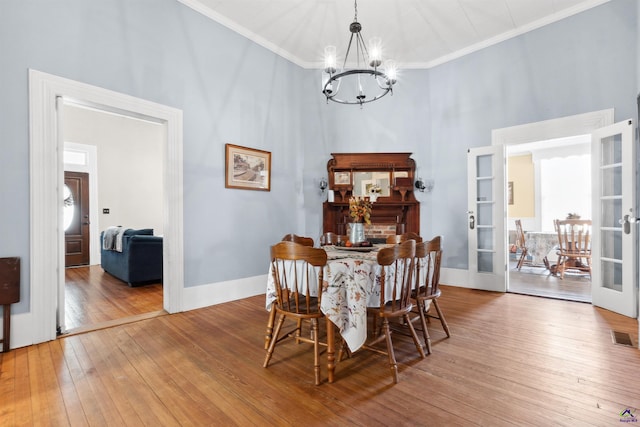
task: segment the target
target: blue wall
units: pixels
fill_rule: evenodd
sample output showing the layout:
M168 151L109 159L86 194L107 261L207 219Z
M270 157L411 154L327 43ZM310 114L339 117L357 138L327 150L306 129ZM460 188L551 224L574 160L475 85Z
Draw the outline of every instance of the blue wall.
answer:
M636 116L635 98L638 91L638 6L636 0L615 0L588 11L429 70L404 70L393 96L361 108L325 103L319 89L320 72L298 67L173 0L56 0L1 0L0 5L0 145L0 196L4 200L0 215L0 256L20 256L23 260L23 299L14 312L28 311L29 267L29 159L27 70L31 68L175 107L184 111L185 287L266 274L268 246L290 231L320 234L322 197L318 192L317 179L326 175L326 163L332 152L411 151L423 178L433 178L436 186L431 194L420 194L422 235L443 235L446 243L445 267L467 268L466 209L466 152L469 147L489 145L492 129L615 107L617 121ZM224 188L224 143L231 143L272 151L272 192L228 190Z
M83 1L1 0L0 5L0 78L3 95L0 99L0 196L6 201L0 210L0 256L19 256L23 259L22 302L14 308L15 314L29 310L29 188L28 69L34 69L178 108L184 111L184 225L185 287L265 274L268 263L268 245L297 226L297 220L288 207L297 204L296 181L301 172L299 157L304 147L300 142L300 109L295 95L305 71L174 0L119 0ZM272 192L229 190L224 188L225 142L272 151Z

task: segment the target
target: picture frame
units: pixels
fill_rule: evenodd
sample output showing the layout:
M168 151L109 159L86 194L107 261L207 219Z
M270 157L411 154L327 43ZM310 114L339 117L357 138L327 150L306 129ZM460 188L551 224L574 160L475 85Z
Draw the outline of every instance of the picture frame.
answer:
M271 173L271 152L232 144L225 144L225 187L232 189L240 189L264 191L270 191Z
M334 172L334 185L341 186L347 186L351 185L351 173L347 171L336 171L338 172Z
M507 184L507 195L508 205L513 205L514 203L514 185L513 181L509 181Z

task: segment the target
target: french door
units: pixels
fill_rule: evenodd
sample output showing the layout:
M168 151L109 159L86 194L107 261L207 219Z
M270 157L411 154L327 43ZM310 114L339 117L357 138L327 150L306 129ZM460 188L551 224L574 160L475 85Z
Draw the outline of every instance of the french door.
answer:
M633 121L629 120L598 129L592 133L592 200L593 204L592 233L592 300L594 305L631 317L638 317L638 290L635 280L637 276L637 246L636 179L636 156ZM471 149L468 153L468 205L469 287L506 292L507 246L504 233L506 216L505 209L505 156L502 144Z
M637 233L635 187L636 189L634 125L632 119L598 129L592 133L592 181L593 203L592 250L592 300L594 305L631 317L637 317L638 299L638 291L635 281L637 276L636 237Z
M506 291L506 276L507 262L505 250L506 246L504 227L506 214L505 207L505 157L503 144L484 147L468 149L468 200L467 225L469 250L469 286L473 288L504 292Z

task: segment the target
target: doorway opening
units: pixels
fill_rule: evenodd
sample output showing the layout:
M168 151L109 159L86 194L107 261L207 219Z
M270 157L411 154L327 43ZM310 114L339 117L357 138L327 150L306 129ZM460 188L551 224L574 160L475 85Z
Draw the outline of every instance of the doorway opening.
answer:
M62 134L65 149L64 153L65 187L69 177L85 177L85 185L73 185L76 181L70 179L72 203L64 203L63 219L71 224L71 229L65 227L65 291L64 330L66 334L97 329L106 324L126 323L139 316L163 311L162 278L134 287L104 271L101 261L100 233L109 227L122 224L127 229L152 229L156 236L163 236L163 158L164 130L161 124L85 106L65 100L62 106ZM81 213L74 207L85 205L86 212ZM81 235L87 242L81 243Z
M584 302L591 302L591 276L583 271L568 270L562 279L556 274L558 258L558 236L553 223L557 219L566 219L569 215L591 220L591 135L581 135L573 137L561 138L516 145L507 147L507 226L509 238L508 292ZM517 230L516 221L521 222L521 230Z
M492 133L492 145L498 153L502 154L501 160L506 164L506 150L520 145L549 140L557 140L572 137L576 135L590 135L600 129L613 124L614 118L614 109L607 109L586 113L504 128L494 129ZM509 230L515 229L515 224L511 224L511 218L507 218L507 208L495 212L493 220L496 230L496 242L504 242L498 245L501 251L505 249L501 271L509 270ZM504 287L501 291L513 291L514 286L509 283L510 274L502 275L496 272L494 274ZM505 193L504 201L508 203L507 196L509 186L507 176L504 174L499 176L502 183L497 185L500 193ZM517 197L518 189L514 182L511 188L515 198ZM541 212L536 212L535 217L541 218ZM535 229L535 223L533 227L525 225L525 228ZM590 291L593 299L593 286L591 286ZM542 219L540 219L540 227L542 227Z
M30 220L31 252L29 277L30 327L23 341L28 344L35 344L55 339L58 332L57 325L64 324L64 294L65 270L58 267L64 262L64 238L62 213L63 195L63 146L59 110L64 98L86 106L154 121L164 128L163 153L163 229L164 233L163 256L163 309L169 313L182 312L184 280L183 212L182 112L177 109L113 91L29 69L30 165Z

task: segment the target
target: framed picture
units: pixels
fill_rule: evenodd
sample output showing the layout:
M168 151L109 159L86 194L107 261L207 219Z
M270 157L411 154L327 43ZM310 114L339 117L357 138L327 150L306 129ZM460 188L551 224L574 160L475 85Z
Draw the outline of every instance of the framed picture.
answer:
M266 191L270 191L271 157L271 152L239 146L231 144L226 144L226 164L225 170L226 174L225 187L230 188L254 190Z
M349 172L342 171L338 172L334 172L334 185L351 185L351 173Z
M514 203L514 189L513 182L511 181L509 181L507 185L507 193L508 205L513 205Z

